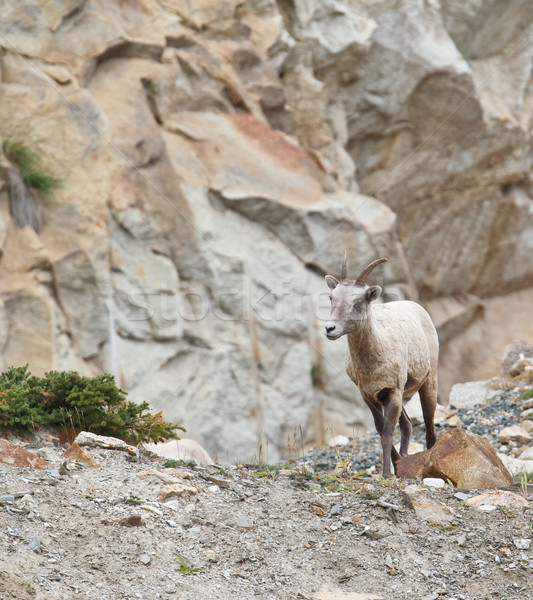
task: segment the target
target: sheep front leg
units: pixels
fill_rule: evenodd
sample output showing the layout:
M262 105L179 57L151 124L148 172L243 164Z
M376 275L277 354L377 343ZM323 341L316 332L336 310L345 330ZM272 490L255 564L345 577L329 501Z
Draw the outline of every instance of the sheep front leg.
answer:
M381 439L383 435L384 419L382 404L377 405L373 402L371 398L363 396L363 399L367 405L371 412L373 417L376 430L380 436ZM401 458L401 457L397 450L392 446L392 459L394 463Z
M388 480L391 476L391 459L393 455L399 458L398 453L393 446L393 433L402 412L402 391L398 390L390 390L388 397L384 402L383 423L383 431L381 437L383 456L383 477Z

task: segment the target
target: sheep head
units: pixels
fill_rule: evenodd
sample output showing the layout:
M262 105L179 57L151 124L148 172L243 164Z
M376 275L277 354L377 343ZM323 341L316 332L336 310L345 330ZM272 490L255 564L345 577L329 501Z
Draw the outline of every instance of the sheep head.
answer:
M366 279L373 269L380 264L387 261L387 258L381 258L372 262L364 269L356 280L349 280L346 276L346 253L345 251L340 280L330 275L326 275L325 280L331 291L330 298L332 307L330 319L325 325L325 334L328 339L334 340L353 331L367 319L370 303L379 297L382 290L380 286L366 286Z

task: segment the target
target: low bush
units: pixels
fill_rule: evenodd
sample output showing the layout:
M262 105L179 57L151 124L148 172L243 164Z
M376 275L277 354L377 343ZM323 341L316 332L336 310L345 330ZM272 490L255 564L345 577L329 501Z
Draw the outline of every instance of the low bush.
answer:
M22 181L29 187L38 190L46 195L50 195L62 185L62 180L54 176L42 155L38 150L34 149L19 135L6 135L2 141L2 150L8 160L18 168Z
M176 430L184 428L165 421L160 412L153 414L149 412L148 402L137 404L126 399L126 393L117 387L113 375L105 374L94 377L85 377L74 371L64 372L53 371L46 373L44 377L34 377L28 370L28 366L12 367L0 375L0 428L10 430L19 434L33 431L40 426L48 426L60 431L75 431L85 430L98 434L114 436L133 444L150 441L157 442L178 437Z

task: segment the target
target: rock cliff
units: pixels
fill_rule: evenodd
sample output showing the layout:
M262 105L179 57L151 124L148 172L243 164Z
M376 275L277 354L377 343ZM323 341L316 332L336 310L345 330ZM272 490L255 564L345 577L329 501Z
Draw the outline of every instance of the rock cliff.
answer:
M117 3L94 0L0 2L0 136L19 135L42 151L63 184L50 201L34 195L28 208L12 189L14 166L3 156L0 165L0 325L1 367L29 362L32 372L72 368L88 374L110 370L134 400L146 400L176 421L220 460L277 459L296 437L321 442L330 431L350 433L368 418L344 372L344 343L323 341L321 319L329 312L323 274L338 274L343 249L347 249L353 271L381 255L390 257L381 275L387 298L418 298L431 312L441 336L441 401L446 402L451 383L496 375L503 346L514 337L533 337L533 202L531 160L533 27L527 2L487 0L398 1L336 0L135 0Z

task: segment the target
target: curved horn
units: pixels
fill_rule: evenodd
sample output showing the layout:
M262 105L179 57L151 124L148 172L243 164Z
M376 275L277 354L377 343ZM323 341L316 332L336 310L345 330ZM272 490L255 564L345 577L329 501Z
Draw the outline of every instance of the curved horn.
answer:
M344 255L341 272L341 281L346 279L347 271L346 262L347 258L347 254L345 249Z
M366 282L368 276L374 268L380 264L388 261L388 258L381 258L374 261L367 266L361 273L357 279L355 283L358 285L364 286Z

